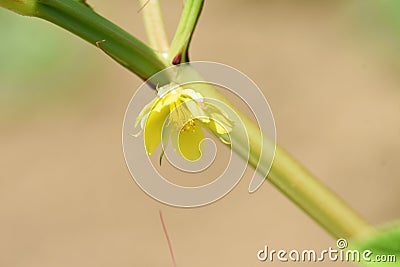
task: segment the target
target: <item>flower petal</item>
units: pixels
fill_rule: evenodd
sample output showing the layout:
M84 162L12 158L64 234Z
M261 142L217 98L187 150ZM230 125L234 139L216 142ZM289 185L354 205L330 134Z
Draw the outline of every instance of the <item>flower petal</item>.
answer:
M208 122L207 120L203 118L199 118L199 119L207 129L211 130L213 133L219 136L221 135L225 135L232 131L232 130L234 126L234 121L230 120L228 115L227 115L225 111L216 105L209 103L205 103L204 107L204 111L206 115L205 117L208 118Z
M178 90L174 90L167 92L162 98L158 98L158 100L155 104L153 110L159 111L162 107L171 105L176 102L178 102L179 99L181 95Z
M183 89L182 92L183 95L186 95L192 99L198 102L203 102L203 96L199 93L195 91L192 89Z
M201 157L202 153L202 147L201 143L204 138L204 134L202 130L200 125L194 121L190 121L180 130L178 140L178 150L182 156L186 159L190 161L196 161Z
M213 131L220 135L225 134L226 134L232 131L233 126L233 122L228 119L224 116L220 114L212 114L211 117L211 121L209 125Z
M169 106L164 106L158 111L152 110L149 114L149 115L146 121L144 129L144 140L147 153L150 155L154 152L155 148L160 144L161 140L162 131L164 123L169 113Z
M170 84L165 85L157 89L157 95L159 98L163 98L166 95L171 91L177 89L175 88L179 87L179 85L174 83L170 83Z
M141 119L140 124L142 131L144 129L146 121L147 121L149 114L148 112L147 115L146 113L142 119Z
M150 112L154 105L157 100L157 98L155 98L145 106L141 111L136 119L135 123L135 127L139 124L146 115L148 116L149 111ZM143 130L143 127L142 128Z
M194 100L185 100L185 101L182 105L187 108L194 118L202 117L206 118L206 115L203 110L199 104L199 103Z

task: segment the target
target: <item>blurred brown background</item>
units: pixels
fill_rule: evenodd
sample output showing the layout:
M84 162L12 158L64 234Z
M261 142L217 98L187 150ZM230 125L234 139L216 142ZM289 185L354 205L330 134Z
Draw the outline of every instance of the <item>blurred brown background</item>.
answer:
M158 214L162 209L172 239L178 266L262 266L313 265L308 263L259 263L255 253L266 244L275 249L324 249L335 246L335 241L267 182L253 196L246 193L250 174L226 197L212 205L196 209L179 209L160 204L140 190L128 173L123 157L121 143L121 127L126 106L141 81L93 47L63 30L44 21L22 17L0 9L0 149L0 267L93 266L172 266ZM221 0L207 1L191 49L192 60L207 60L225 63L245 72L260 86L269 101L276 120L278 141L323 181L372 223L379 224L399 218L400 106L400 37L399 1L269 1ZM98 12L143 39L145 39L137 1L91 1ZM182 0L163 1L169 33L173 34L182 5ZM342 266L346 264L326 262L314 265L323 266Z

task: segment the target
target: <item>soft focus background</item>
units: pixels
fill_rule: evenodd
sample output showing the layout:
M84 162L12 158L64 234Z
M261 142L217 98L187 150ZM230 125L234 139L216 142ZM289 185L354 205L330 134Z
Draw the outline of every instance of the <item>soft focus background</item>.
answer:
M267 244L274 249L311 249L322 250L335 245L335 241L267 182L256 194L249 195L246 190L251 176L247 175L231 194L214 204L196 209L179 209L160 204L140 190L128 173L122 153L121 130L125 108L141 81L107 57L99 50L58 27L37 19L25 18L0 9L0 252L0 267L93 266L172 266L158 214L162 210L172 239L178 266L286 266L290 263L259 263L255 254ZM372 223L380 224L400 217L398 188L400 184L400 52L400 4L397 0L377 1L369 0L347 1L278 1L219 0L207 1L191 49L192 59L216 61L228 64L248 74L263 89L276 118L278 141L323 181ZM91 0L92 4L98 12L141 38L145 38L137 1L131 0L107 1ZM182 6L182 0L163 1L169 34L173 34ZM324 262L314 266L343 266L347 264ZM291 263L296 266L314 265L309 263Z

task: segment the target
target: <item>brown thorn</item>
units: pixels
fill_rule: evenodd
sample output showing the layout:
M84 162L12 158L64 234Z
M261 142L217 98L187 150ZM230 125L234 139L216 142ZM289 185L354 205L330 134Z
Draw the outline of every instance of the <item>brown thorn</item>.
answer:
M173 264L174 267L178 266L176 264L175 258L173 252L171 241L168 234L165 222L164 221L163 216L161 210L159 212L160 218L162 225L165 236L167 240L168 245L170 254Z
M102 40L96 41L95 43L98 48L102 50L104 49L101 47L101 43L106 42L106 40L104 39Z
M147 0L143 5L143 6L138 9L137 13L139 13L147 6L150 1L151 0Z
M89 8L93 9L87 2L86 0L81 0L80 2Z

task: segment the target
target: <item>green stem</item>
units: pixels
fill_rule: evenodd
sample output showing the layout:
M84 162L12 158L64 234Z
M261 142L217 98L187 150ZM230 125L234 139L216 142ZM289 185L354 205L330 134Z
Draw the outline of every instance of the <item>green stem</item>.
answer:
M174 37L172 41L170 50L169 51L169 60L175 64L183 63L189 61L188 55L188 51L192 37L200 15L205 0L186 0L184 4L184 8Z
M165 60L168 53L169 47L169 43L167 35L165 30L163 17L161 11L160 4L158 0L140 0L140 4L142 5L141 10L145 27L146 29L148 40L151 47L159 53Z
M67 30L79 36L90 43L97 46L123 66L130 70L144 80L156 73L165 68L165 64L159 60L158 56L153 50L137 39L111 22L100 16L91 9L82 3L69 0L42 0L37 2L35 9L35 16L39 17L58 25Z
M0 6L4 8L8 9L22 15L27 16L34 16L35 10L35 8L37 0L0 0Z

